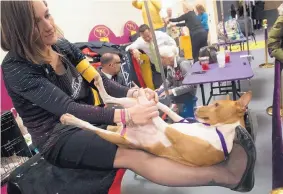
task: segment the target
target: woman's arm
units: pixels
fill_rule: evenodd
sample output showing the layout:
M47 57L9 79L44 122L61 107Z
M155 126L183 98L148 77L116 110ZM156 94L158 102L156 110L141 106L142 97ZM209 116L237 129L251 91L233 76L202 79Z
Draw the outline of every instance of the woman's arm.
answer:
M176 18L172 18L168 20L171 22L179 22L183 21L187 19L186 16L187 18L187 14L188 13L184 14Z
M275 57L278 60L282 62L283 62L283 51L282 46L283 28L283 16L279 16L276 21L272 28L269 32L268 43L268 48L271 49L271 56Z
M208 22L208 15L205 13L203 13L201 17L201 23L202 25L206 25Z
M186 23L184 22L182 23L177 23L176 26L178 27L182 27L186 26Z
M66 113L69 113L83 120L87 121L91 123L100 124L112 124L115 122L119 121L119 111L111 108L105 108L88 105L81 104L77 103L64 92L59 88L53 84L46 78L42 75L44 70L43 68L35 64L29 64L12 59L8 59L11 61L5 61L2 67L4 80L6 85L11 88L12 91L21 96L25 99L29 101L47 111L59 117Z
M82 53L79 48L78 48L67 40L62 38L58 44L59 48L61 48L66 56L81 74L84 79L89 83L92 88L95 88L94 83L94 78L99 72L92 66L89 63L85 58L85 57ZM114 97L125 97L127 93L129 88L123 86L109 79L102 73L100 74L102 78L103 82L103 83L108 94L109 94Z

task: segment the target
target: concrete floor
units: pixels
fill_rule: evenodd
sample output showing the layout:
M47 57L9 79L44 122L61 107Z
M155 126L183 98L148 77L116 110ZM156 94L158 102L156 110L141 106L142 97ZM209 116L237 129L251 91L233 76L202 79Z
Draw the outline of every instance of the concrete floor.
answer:
M253 93L253 99L249 106L255 119L253 124L258 127L255 128L257 136L256 135L257 158L255 170L255 188L249 193L254 194L266 194L271 191L272 183L271 173L272 173L271 137L271 117L266 114L265 109L272 104L273 88L274 82L273 84L274 69L262 69L257 66L264 62L264 49L260 50L255 50L251 52L254 57L254 59L251 64L254 72L254 76L251 80L251 82L247 81L242 81L242 90L245 91L251 90ZM125 175L122 184L122 194L194 194L210 194L214 193L221 194L237 193L226 188L215 187L205 187L183 188L173 188L156 185L140 177L138 180L134 179L134 173L128 170ZM262 31L258 31L257 40L263 40ZM208 87L205 91L208 99L209 93ZM274 59L269 59L270 63L274 61ZM200 100L200 91L198 91L198 96Z

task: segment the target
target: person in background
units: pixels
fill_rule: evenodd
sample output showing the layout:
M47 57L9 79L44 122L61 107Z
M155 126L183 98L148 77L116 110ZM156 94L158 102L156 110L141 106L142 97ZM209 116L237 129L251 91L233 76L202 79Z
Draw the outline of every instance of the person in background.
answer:
M237 17L236 16L237 12L235 7L233 3L232 5L231 3L230 14L233 19Z
M163 18L164 21L166 26L166 30L167 34L175 40L177 45L179 45L179 37L181 33L180 34L180 29L179 27L170 25L169 20L171 17L172 19L172 8L167 8L166 11L166 16L164 17Z
M278 11L279 15L276 21L273 26L270 30L268 34L268 48L271 52L271 56L272 56L278 60L282 63L283 63L283 3L278 7Z
M183 1L183 8L184 14L177 18L172 18L168 20L171 22L183 22L181 23L174 24L175 26L184 27L182 26L187 26L190 32L190 35L192 44L192 48L193 58L195 62L198 61L199 53L200 48L207 46L207 42L208 34L206 30L203 27L199 19L197 19L196 15L193 8L190 4L185 1Z
M181 104L183 104L187 102L187 101L191 101L195 96L197 87L194 85L183 85L182 82L184 78L190 70L191 66L191 62L185 59L178 56L178 48L175 46L173 46L164 45L159 47L160 57L161 55L162 64L167 70L166 84L169 89L169 94L174 103ZM165 96L164 86L163 84L155 91L161 94L158 96L161 98ZM178 108L180 112L182 109L180 106Z
M160 68L158 64L154 46L153 41L153 39L149 26L145 24L144 24L139 27L139 29L140 37L134 42L130 45L126 47L126 51L130 50L136 59L139 60L140 53L139 49L145 52L149 57L152 64L153 82L156 88L160 87L162 83L161 75L160 72ZM175 40L165 33L160 31L155 31L156 40L159 47L163 45L171 45L176 46L176 44Z
M255 29L261 29L262 27L262 21L264 18L264 6L265 2L258 0L259 1L255 1L254 15L255 17L256 22L255 23Z
M148 5L149 11L151 15L151 18L153 25L154 30L165 32L166 32L166 29L163 21L160 15L161 7L162 7L161 2L160 0L148 0ZM148 25L149 25L145 7L144 0L133 0L132 3L133 6L138 9L142 10L142 14L144 23Z
M101 66L99 69L106 77L120 84L120 85L127 86L126 82L122 74L121 69L121 60L119 55L115 53L106 53L102 55L100 59L101 65Z
M201 23L205 30L207 30L207 32L209 31L208 20L208 15L205 11L205 9L203 5L199 4L197 4L196 7L197 14L197 18L201 21Z

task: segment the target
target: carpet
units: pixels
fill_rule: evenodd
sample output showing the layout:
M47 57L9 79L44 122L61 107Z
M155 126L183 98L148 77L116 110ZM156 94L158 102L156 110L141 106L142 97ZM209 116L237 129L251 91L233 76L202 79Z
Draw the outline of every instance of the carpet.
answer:
M249 41L249 49L251 50L264 49L265 47L265 41L258 41L255 43L254 41L250 40ZM236 52L241 51L240 44L235 44L231 46L232 52ZM247 50L247 43L245 43L244 46L244 50ZM222 45L220 49L222 52L224 49L224 48Z

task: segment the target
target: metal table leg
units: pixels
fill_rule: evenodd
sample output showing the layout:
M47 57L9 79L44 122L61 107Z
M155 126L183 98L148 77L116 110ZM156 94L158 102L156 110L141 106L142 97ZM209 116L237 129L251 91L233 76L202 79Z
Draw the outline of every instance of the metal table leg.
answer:
M232 86L233 100L236 101L237 99L237 90L235 81L232 81Z
M200 84L201 91L202 99L203 106L207 105L206 104L206 102L204 90L204 85L202 84Z

